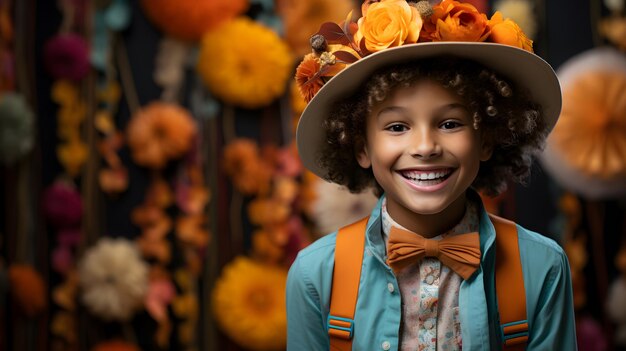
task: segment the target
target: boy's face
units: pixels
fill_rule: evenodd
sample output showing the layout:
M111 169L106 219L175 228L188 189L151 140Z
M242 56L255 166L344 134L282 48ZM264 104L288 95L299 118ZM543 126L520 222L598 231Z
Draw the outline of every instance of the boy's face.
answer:
M478 173L480 161L486 161L491 155L491 150L481 142L480 132L473 128L473 119L462 99L431 80L422 80L409 87L398 89L383 102L373 108L366 122L366 146L357 156L358 163L364 168L372 167L373 173L378 183L386 192L388 212L397 220L413 214L427 215L444 213L455 204L465 203L465 191L471 185Z

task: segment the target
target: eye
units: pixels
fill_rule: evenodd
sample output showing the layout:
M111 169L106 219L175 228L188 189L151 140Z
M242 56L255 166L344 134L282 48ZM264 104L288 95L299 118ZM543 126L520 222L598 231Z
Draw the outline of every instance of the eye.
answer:
M458 128L462 126L462 124L458 122L454 121L446 121L440 125L440 128L447 130L450 130Z
M387 126L385 129L392 132L396 133L400 133L405 131L409 129L404 125L398 123Z

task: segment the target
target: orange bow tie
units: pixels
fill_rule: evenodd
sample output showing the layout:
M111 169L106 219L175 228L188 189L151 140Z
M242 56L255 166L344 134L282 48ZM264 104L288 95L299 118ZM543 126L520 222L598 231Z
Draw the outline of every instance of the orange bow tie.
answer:
M439 240L427 239L406 230L392 227L389 235L388 246L388 256L387 263L396 273L412 263L420 260L425 257L436 257L445 265L453 270L464 279L469 278L479 266L481 257L479 234L476 232L452 236Z

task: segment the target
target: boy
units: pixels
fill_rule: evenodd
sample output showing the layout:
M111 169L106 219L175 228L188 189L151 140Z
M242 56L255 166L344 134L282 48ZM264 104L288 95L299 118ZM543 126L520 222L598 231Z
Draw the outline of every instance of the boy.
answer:
M532 152L538 150L559 116L561 98L559 84L550 66L530 51L529 42L515 24L496 15L489 20L470 5L447 0L432 8L426 2L408 3L401 0L366 1L362 8L363 16L357 23L323 28L312 40L315 53L306 57L296 73L302 93L312 99L301 117L297 134L300 155L306 167L318 175L357 192L373 185L382 196L360 235L365 237L353 324L347 347L356 350L498 350L510 338L502 333L500 294L496 295L496 231L475 190L494 196L505 189L507 180L523 181L529 173ZM522 265L527 333L518 349L537 350L576 350L569 265L562 249L553 241L517 226L518 260ZM287 287L288 350L327 350L332 345L329 326L337 236L337 232L322 238L301 252L290 270ZM452 241L456 249L448 256L439 254ZM328 28L341 28L346 38L328 32ZM423 255L412 249L418 242L425 246ZM512 31L518 48L509 46ZM339 316L341 320L351 322L349 316Z

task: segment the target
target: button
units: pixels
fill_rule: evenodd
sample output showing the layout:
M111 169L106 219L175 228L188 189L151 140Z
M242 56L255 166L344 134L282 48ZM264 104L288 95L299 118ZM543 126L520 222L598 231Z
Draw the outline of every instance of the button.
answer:
M429 319L424 322L424 327L429 330L430 330L434 327L434 323L433 323L432 319Z
M394 285L392 283L388 283L388 286L387 286L390 293L393 293L395 290Z
M433 284L434 280L434 277L432 275L428 275L425 280L426 283L430 285Z
M390 350L391 346L390 342L386 341L384 341L381 346L383 350L388 351L386 350Z

